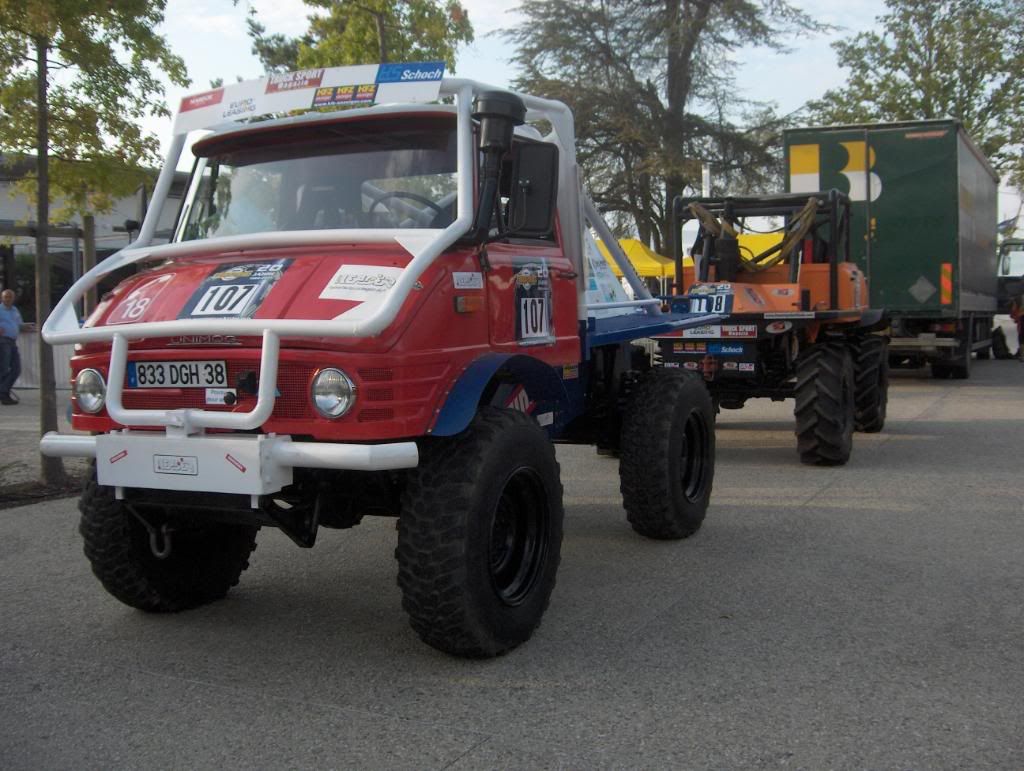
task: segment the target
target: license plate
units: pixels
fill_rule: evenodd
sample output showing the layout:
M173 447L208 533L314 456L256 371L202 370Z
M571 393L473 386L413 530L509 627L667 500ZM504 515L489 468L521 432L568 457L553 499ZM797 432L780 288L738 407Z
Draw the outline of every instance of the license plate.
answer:
M185 387L208 388L222 388L227 386L227 369L225 361L176 361L172 362L129 362L127 368L127 384L129 388L181 388Z

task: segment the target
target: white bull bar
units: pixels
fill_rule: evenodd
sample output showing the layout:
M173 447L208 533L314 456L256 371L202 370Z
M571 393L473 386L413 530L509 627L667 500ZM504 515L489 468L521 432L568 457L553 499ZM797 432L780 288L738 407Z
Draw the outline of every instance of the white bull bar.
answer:
M245 431L260 428L272 414L276 396L280 337L299 336L357 338L378 336L394 321L420 277L446 249L468 232L473 222L474 154L471 110L474 94L492 88L466 79L443 79L440 93L454 98L457 121L457 219L444 230L401 229L311 230L232 236L154 246L152 242L186 140L183 133L175 137L154 190L152 202L136 241L84 274L61 299L42 327L43 338L50 344L111 341L111 354L107 380L106 407L111 418L123 426L164 426L167 436L118 432L113 435L163 448L162 443L244 441L246 437L201 436L205 428ZM414 256L374 313L362 319L301 320L297 319L189 319L80 327L74 306L110 272L133 263L214 252L301 246L398 242ZM122 399L130 340L192 334L225 334L262 337L259 387L255 406L248 412L211 411L193 408L164 410L125 409ZM584 273L582 237L585 218L603 226L591 204L585 216L576 161L573 116L561 102L519 94L527 108L527 120L547 119L553 130L547 139L559 145L560 159L558 200L565 253ZM405 468L417 465L416 445L412 442L372 445L285 442L285 437L274 438L259 463L290 468L294 466L372 470ZM106 437L62 436L51 432L41 440L41 452L50 455L83 455L97 458L98 468ZM614 238L605 243L628 277L634 273ZM656 302L637 280L638 300L631 304L641 307ZM583 278L576 281L580 316L587 316ZM402 109L384 106L373 109L383 114ZM214 445L198 444L181 447L205 449ZM120 478L120 473L109 472L107 479Z

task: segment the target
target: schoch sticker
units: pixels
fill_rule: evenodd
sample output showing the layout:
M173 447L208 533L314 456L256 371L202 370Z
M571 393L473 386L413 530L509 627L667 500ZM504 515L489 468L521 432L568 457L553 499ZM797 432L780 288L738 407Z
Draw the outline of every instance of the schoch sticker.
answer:
M230 263L217 266L211 274L206 277L178 315L178 319L191 318L251 318L269 293L271 289L292 262L290 257L270 261Z

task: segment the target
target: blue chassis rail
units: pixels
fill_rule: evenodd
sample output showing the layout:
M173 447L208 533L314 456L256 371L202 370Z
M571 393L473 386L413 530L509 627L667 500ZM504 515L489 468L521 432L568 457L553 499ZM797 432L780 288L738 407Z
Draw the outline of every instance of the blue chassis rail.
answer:
M722 315L710 314L667 313L657 316L635 314L602 318L589 318L585 335L586 349L591 349L602 346L620 343L693 327L722 322L726 317Z

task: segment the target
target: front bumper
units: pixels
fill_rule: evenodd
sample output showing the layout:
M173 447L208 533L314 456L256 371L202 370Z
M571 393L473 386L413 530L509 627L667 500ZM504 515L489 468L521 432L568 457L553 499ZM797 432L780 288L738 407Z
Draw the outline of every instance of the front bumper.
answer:
M58 457L92 457L96 459L97 479L100 484L119 488L143 488L243 494L257 496L275 493L292 483L292 468L319 468L343 470L376 471L412 468L418 466L418 450L415 441L378 444L354 444L315 442L293 442L290 436L245 434L241 435L210 434L173 436L158 432L125 430L94 436L66 435L50 432L40 442L41 454Z

